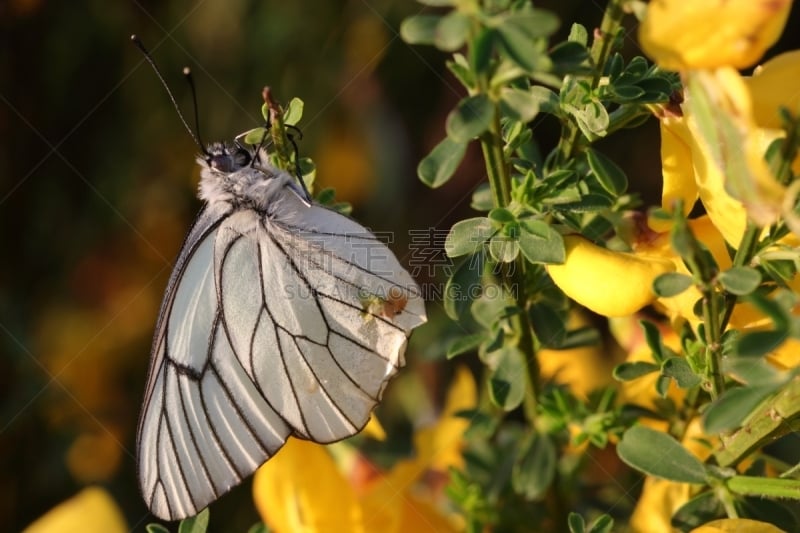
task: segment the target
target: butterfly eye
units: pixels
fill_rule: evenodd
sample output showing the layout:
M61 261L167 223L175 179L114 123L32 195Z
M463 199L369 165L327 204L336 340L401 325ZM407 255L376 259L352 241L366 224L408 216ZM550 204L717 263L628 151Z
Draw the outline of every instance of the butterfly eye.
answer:
M251 162L251 156L246 150L240 149L233 154L233 158L234 164L238 167L243 167L247 165Z
M206 161L209 167L215 170L226 173L233 172L235 169L234 158L229 154L225 153L223 154L217 154L209 156Z

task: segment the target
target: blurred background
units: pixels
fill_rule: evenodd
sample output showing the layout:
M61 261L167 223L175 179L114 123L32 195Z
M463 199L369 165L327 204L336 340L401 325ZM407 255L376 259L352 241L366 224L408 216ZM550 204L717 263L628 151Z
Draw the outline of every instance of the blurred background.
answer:
M199 171L194 159L198 149L186 133L157 78L128 39L138 33L161 68L188 120L192 123L190 92L180 73L185 64L192 68L198 88L200 121L205 141L226 140L261 123L261 87L269 84L280 102L296 96L305 101L300 152L316 161L318 187L335 187L338 199L353 203L355 219L381 234L430 294L429 323L415 332L408 355L410 368L398 379L435 406L448 375L441 364L452 326L436 300L450 266L441 248L451 223L470 215L470 194L485 176L479 154L473 150L454 179L440 190L427 190L416 178L416 164L444 135L444 117L464 93L444 68L444 55L431 48L407 46L398 36L400 22L423 7L407 0L212 0L159 2L0 0L0 232L4 259L0 265L0 531L17 531L88 483L108 487L133 529L141 530L149 519L135 482L134 442L154 323L173 260L200 204L195 195ZM622 134L603 148L623 166L648 203L659 201L658 130L653 123L630 135ZM559 14L562 21L578 21L592 28L599 23L605 2L561 0L536 3ZM257 521L247 482L218 504L237 518L237 531ZM545 151L555 145L558 131L546 118L536 118L535 133ZM388 410L410 398L390 392ZM634 33L625 41L628 55L637 53ZM566 23L558 37L563 40L570 27ZM785 34L797 35L795 21Z

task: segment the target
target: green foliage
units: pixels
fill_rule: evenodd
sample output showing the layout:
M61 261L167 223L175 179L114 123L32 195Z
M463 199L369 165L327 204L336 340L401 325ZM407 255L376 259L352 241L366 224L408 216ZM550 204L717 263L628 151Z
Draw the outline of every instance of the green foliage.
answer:
M420 181L433 188L446 185L459 169L472 142L479 144L488 180L473 192L471 206L479 214L453 223L443 247L450 258L462 258L447 280L444 308L463 333L450 340L446 358L477 356L482 366L481 403L471 416L463 471L452 471L448 494L467 519L469 531L561 529L567 524L572 533L610 531L614 523L601 506L591 508L592 524L569 509L584 509L582 474L594 450L616 443L617 456L631 468L646 475L694 485L699 493L676 513L673 523L683 529L751 505L750 496L790 490L750 482L728 468L781 431L766 422L748 422L791 393L794 374L775 368L764 358L790 338L800 338L800 320L793 315L798 301L789 287L800 268L800 254L778 242L790 230L781 222L768 230L749 225L741 245L722 258L688 218L680 204L651 212L653 219L670 224L669 243L685 269L654 276L651 289L657 298L681 300L698 293L691 317L659 317L660 307L641 322L643 340L652 360L616 362L612 377L626 385L646 384L653 405L645 407L628 397L624 406L611 388L581 396L559 384L559 374L543 379L542 349L559 351L601 343L601 334L591 326L570 324L570 300L552 283L547 270L568 260L563 235L579 233L611 250L630 250L631 221L625 213L639 206L624 169L595 144L623 129L638 127L651 116L672 116L681 86L678 75L661 70L642 57L625 57L620 51L625 13L642 13L642 2L611 1L598 30L573 24L565 41L554 40L561 23L556 16L522 1L429 0L421 3L439 8L409 17L400 28L407 43L433 46L450 55L446 65L465 93L446 117L446 136L418 165ZM740 146L741 134L732 122L717 121L712 94L704 87L688 88L698 99L687 107L695 112L700 132L740 188L746 184L744 152L729 154L726 146ZM715 450L724 462L702 461L685 447L690 422L702 414L707 433L734 431L734 454ZM787 113L784 122L787 141L773 143L766 155L771 167L790 184L791 166L800 138L800 122ZM741 332L730 327L738 305L745 303L763 315L768 323L756 331ZM538 143L532 124L544 117L561 128L558 144L546 153ZM640 418L658 419L669 427L659 432L637 424ZM576 459L570 447L589 445Z
M617 447L617 451L621 459L634 468L644 473L664 479L686 483L699 484L704 484L707 478L703 464L692 454L673 438L661 432L641 426L634 426L626 431Z

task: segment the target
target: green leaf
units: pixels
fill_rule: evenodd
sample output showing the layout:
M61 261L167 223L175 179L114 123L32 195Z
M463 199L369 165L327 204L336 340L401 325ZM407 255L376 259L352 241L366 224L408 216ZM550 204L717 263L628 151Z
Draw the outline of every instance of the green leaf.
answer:
M661 334L657 326L651 322L642 319L639 323L643 330L646 343L651 350L655 361L660 364L668 355L663 344Z
M474 299L480 295L481 277L483 270L483 254L476 254L468 258L460 265L455 270L445 285L445 292L443 298L443 303L446 314L452 319L457 321L462 316L469 311Z
M606 514L603 514L596 519L591 525L587 533L611 533L612 529L614 525L614 521L612 517Z
M266 524L262 523L256 523L247 530L247 533L270 533L270 531Z
M418 0L419 3L430 6L438 7L449 6L453 6L457 5L458 0Z
M727 291L735 295L740 296L747 295L756 290L761 283L762 279L761 273L754 268L739 266L720 273L717 279Z
M417 169L417 173L421 181L432 188L436 188L446 183L452 176L460 164L466 152L466 144L456 142L449 138L445 138L424 158L420 162Z
M446 358L451 359L459 355L470 352L477 349L480 344L487 338L484 332L483 332L473 334L460 337L451 342L447 349Z
M728 373L738 381L748 386L764 385L777 383L782 381L782 373L768 362L766 359L759 357L755 358L751 357L737 357L725 357L723 360L723 372Z
M480 294L471 307L471 313L474 319L487 330L492 330L493 337L489 339L481 346L484 356L501 348L505 341L504 329L497 326L501 320L509 316L514 302L510 295L497 285L484 285Z
M542 44L538 40L527 33L529 28L515 17L508 17L505 23L495 28L498 43L509 58L527 72L531 73L550 70L551 63Z
M160 524L155 523L151 523L146 525L145 529L147 533L170 533L167 528Z
M643 361L638 361L634 362L625 362L620 364L615 367L612 374L615 379L619 381L629 381L634 380L643 376L660 370L660 367L656 364Z
M566 336L566 326L564 314L558 312L550 305L544 302L536 302L531 305L528 313L535 333L543 347L556 349L560 348Z
M617 452L622 461L642 473L669 480L695 484L706 484L705 470L702 463L676 440L667 434L639 425L632 427L625 432L617 447Z
M573 23L570 29L570 32L568 37L568 41L582 45L584 47L586 47L588 42L588 32L586 28L582 25L577 23Z
M672 518L672 526L680 529L680 531L689 531L717 518L721 518L725 516L725 508L716 496L715 491L706 491L691 499L677 510Z
M765 498L747 497L747 498L735 500L735 506L738 511L740 516L764 522L771 523L783 531L796 531L798 522L794 513L783 503Z
M470 19L465 15L457 10L452 12L441 18L436 28L434 40L434 44L441 50L451 52L456 51L464 45L465 41L469 34L470 24Z
M508 117L521 122L529 122L539 113L539 97L529 90L525 90L514 88L503 88L501 91L500 109L503 114Z
M638 86L634 85L626 85L619 84L608 86L608 90L613 97L613 101L623 103L636 101L640 98L645 95L645 90Z
M518 239L520 250L525 258L531 263L554 264L560 264L564 262L565 258L565 251L563 237L560 233L544 222L536 220L525 220L520 224L521 231Z
M561 115L560 101L557 94L550 89L542 86L534 86L528 90L537 102L538 108L543 112L555 115Z
M585 522L582 516L574 512L570 512L568 516L568 526L571 533L586 533Z
M554 33L558 28L560 23L556 15L550 11L538 9L534 9L523 13L513 13L505 15L501 18L502 22L499 28L507 28L512 27L527 38L531 40L548 37Z
M572 111L572 115L575 119L582 133L590 140L594 140L605 137L610 120L608 112L604 106L599 101L593 101L586 104L581 108Z
M252 146L258 146L263 140L269 136L269 131L265 128L260 127L249 130L244 136L243 141L244 143Z
M602 187L611 194L617 196L625 192L628 185L627 178L621 168L616 165L613 161L598 151L591 149L586 149L587 161L593 173L597 178Z
M489 358L492 370L489 379L489 392L493 403L505 411L511 411L521 404L525 393L526 377L526 365L524 359L524 354L514 345L504 347L489 354Z
M673 272L658 275L653 282L653 291L660 297L672 297L682 293L693 285L693 277L680 273Z
M496 230L490 220L485 217L476 217L457 222L451 229L446 238L444 247L445 251L450 258L473 253L483 248L485 242L495 234Z
M519 253L520 248L518 241L501 234L497 234L492 237L489 243L489 250L492 257L497 261L503 263L509 263L515 260Z
M762 403L764 399L777 390L780 386L774 385L767 386L741 387L729 389L709 406L704 414L703 423L705 430L708 434L714 434L738 428L747 417L751 413Z
M602 337L597 329L591 326L586 326L572 330L568 330L564 339L561 345L561 349L569 349L581 347L597 346L601 344Z
M493 208L487 215L489 219L502 225L517 221L516 220L516 217L507 209L503 207L499 207L497 208Z
M435 41L437 28L442 17L435 15L416 15L404 19L400 27L400 34L403 40L410 44L427 44L432 45Z
M456 53L453 56L453 60L446 62L446 66L461 83L465 88L472 88L474 85L474 74L472 69L466 59L462 54Z
M686 359L679 357L668 357L663 363L661 369L663 375L673 378L677 383L679 387L686 389L694 387L698 385L702 382L702 378L693 371Z
M456 142L465 143L479 136L488 129L494 116L494 106L487 94L478 94L462 99L454 110L447 116L446 129L448 137Z
M208 508L205 508L196 515L192 517L182 520L178 529L178 533L205 533L207 529L209 520L209 512Z
M563 74L575 74L588 73L590 70L590 55L585 45L570 41L561 43L550 49L550 58L553 63L553 69L556 73Z
M559 211L571 211L579 213L602 211L612 206L613 202L607 197L599 194L590 193L581 196L580 200L576 202L572 202L554 203L553 207Z
M537 499L544 495L555 477L557 460L555 447L547 434L536 434L528 435L520 449L512 470L512 485L516 493L527 499Z
M304 108L304 101L294 96L290 101L285 110L283 116L284 124L289 125L296 125L302 119Z
M475 37L469 50L469 62L474 72L478 75L488 74L489 72L497 37L495 30L488 28L482 28ZM466 87L471 88L475 85L471 83Z
M494 207L491 189L488 183L483 183L474 190L472 197L470 207L477 211L489 211Z
M789 336L788 331L757 331L744 333L740 336L736 345L736 352L739 356L746 357L758 357L766 355L778 348Z
M662 398L667 398L669 392L669 388L673 378L671 378L662 374L657 377L655 388L658 395Z

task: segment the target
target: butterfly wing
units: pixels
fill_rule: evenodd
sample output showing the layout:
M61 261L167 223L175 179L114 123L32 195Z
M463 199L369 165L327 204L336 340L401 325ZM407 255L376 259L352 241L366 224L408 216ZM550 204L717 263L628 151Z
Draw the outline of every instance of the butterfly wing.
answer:
M366 424L388 381L404 363L403 355L410 330L425 321L424 305L418 287L388 248L364 227L337 213L316 205L306 206L288 189L253 229L258 247L260 302L254 303L248 315L259 305L256 329L231 330L231 342L237 348L251 342L252 350L239 357L243 365L252 364L250 371L255 383L268 394L269 401L293 429L296 436L322 443L337 441L358 432ZM238 303L252 287L234 286L242 281L227 273L239 272L252 251L241 248L240 254L230 253L223 263L221 282L223 289L223 310L228 324L242 322L227 320L230 313L240 310ZM404 302L403 310L389 314L367 304L372 299L384 300L391 297Z
M354 434L364 427L386 384L404 362L403 356L409 332L427 319L418 287L387 247L358 223L325 208L305 205L287 187L265 214L246 209L221 213L206 210L190 232L168 286L154 340L152 362L138 438L140 486L152 513L170 521L194 514L241 481L278 450L290 433L319 442L332 442Z
M137 439L140 487L150 509L157 517L173 520L193 515L241 481L278 450L291 430L264 399L238 361L226 334L215 283L215 244L230 222L231 215L206 210L200 217L187 238L167 289L154 339L151 367Z

